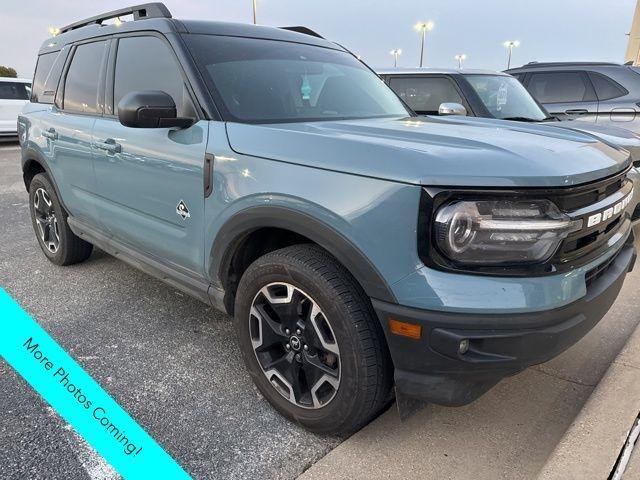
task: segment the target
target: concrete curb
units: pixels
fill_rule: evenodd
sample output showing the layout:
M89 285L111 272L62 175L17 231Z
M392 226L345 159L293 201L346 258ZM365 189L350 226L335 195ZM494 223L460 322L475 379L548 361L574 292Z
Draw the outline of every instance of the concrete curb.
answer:
M539 480L607 479L614 467L621 449L640 410L640 327L638 327L614 362L610 366L605 375L598 384L585 405L548 458L538 477Z

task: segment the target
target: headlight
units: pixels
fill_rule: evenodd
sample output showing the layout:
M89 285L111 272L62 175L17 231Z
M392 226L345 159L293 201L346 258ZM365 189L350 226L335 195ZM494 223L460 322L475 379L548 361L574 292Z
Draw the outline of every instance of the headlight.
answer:
M441 252L452 261L456 263L476 265L489 265L539 263L546 261L555 253L563 239L582 228L582 220L572 220L548 200L508 200L486 201L456 201L443 206L437 211L434 228L435 242Z

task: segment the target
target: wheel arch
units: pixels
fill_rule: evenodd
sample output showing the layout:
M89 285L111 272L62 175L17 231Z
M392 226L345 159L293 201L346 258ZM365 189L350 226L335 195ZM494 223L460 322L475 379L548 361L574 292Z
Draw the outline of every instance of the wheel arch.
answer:
M369 297L395 303L396 299L385 279L361 250L350 240L327 223L308 214L287 207L272 205L260 205L243 210L231 217L218 232L212 246L210 254L209 273L213 283L225 292L225 307L229 313L233 313L233 300L235 296L235 289L243 271L234 271L234 263L246 252L247 242L261 239L260 246L264 251L256 257L273 250L300 243L315 243L335 257L353 276ZM241 263L245 269L254 259L249 255L248 260ZM274 241L274 236L279 237Z
M52 184L59 201L63 208L68 212L55 179L46 161L38 151L31 147L23 147L21 164L22 164L23 179L27 192L29 191L30 183L34 176L40 173L46 173L49 179Z

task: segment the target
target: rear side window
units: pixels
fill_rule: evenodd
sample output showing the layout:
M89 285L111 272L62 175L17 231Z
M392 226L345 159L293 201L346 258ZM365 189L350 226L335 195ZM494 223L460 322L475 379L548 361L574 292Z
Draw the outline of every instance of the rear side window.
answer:
M54 63L60 52L53 52L51 53L43 54L38 57L33 83L31 101L39 103L53 103L53 97L50 98L50 101L45 101L42 95L45 89L45 84Z
M98 91L99 81L104 60L106 42L102 41L79 45L76 49L66 76L64 91L63 108L65 110L82 113L98 113Z
M599 100L608 100L620 97L626 95L628 92L621 86L607 77L599 73L593 72L588 72Z
M29 91L28 89L29 85L24 83L18 82L0 82L0 99L5 100L29 100Z
M180 71L173 54L169 48L161 39L151 36L129 37L121 38L118 43L115 71L114 96L114 111L117 116L117 103L129 92L143 90L158 90L163 91L171 96L176 104L178 116L194 117L193 108Z
M588 88L581 72L549 72L547 73L536 73L532 74L528 86L530 92L540 103L564 103L585 101L588 96Z
M409 106L413 110L417 113L426 114L437 114L441 103L464 103L461 96L450 79L443 77L392 77L390 80L390 86Z

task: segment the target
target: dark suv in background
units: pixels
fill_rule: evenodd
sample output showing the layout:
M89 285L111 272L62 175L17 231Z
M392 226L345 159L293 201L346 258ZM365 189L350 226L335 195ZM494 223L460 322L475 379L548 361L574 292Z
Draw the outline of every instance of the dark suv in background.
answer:
M577 62L547 63L532 62L518 68L505 71L518 78L529 91L553 116L565 116L605 124L609 123L640 133L640 68L612 63L581 63Z

